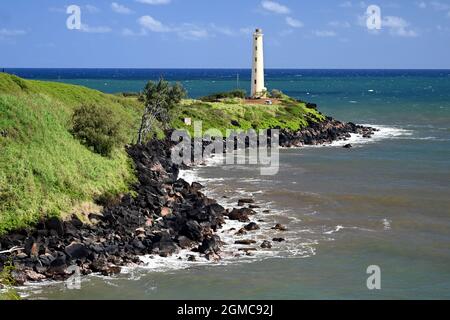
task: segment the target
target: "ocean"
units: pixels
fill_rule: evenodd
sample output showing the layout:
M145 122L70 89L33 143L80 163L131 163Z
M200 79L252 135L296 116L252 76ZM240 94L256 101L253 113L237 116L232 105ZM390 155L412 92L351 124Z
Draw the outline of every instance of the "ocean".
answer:
M90 276L83 279L80 290L70 290L62 283L48 283L20 289L23 295L36 299L360 299L450 299L450 70L268 70L266 76L268 89L276 88L293 97L318 104L321 111L340 120L375 126L381 130L371 139L352 138L353 149L343 149L341 144L281 150L279 174L272 176L260 176L258 166L220 166L220 158L211 159L207 165L182 173L184 179L199 181L207 187L207 193L229 207L235 206L238 198L253 196L260 208L257 218L262 230L242 238L260 240L285 237L287 242L278 243L271 249L261 249L252 256L235 257L231 228L239 225L227 224L220 235L229 245L225 247L225 259L218 264L202 262L189 263L181 253L181 259L146 258L146 268L127 269L117 277ZM7 69L6 71L30 79L41 79L82 85L110 93L140 91L147 80L163 77L170 81L181 81L193 98L220 91L250 87L250 70L220 70L70 69ZM381 273L381 290L369 290L366 283L368 266L379 266ZM288 227L288 232L277 232L269 228L276 223L281 223Z

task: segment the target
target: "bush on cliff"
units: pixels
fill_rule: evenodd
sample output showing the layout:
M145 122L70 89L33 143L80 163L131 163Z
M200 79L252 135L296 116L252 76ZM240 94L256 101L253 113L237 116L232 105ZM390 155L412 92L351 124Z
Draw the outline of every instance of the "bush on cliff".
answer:
M128 114L115 112L109 108L98 105L83 105L74 110L72 133L85 145L92 148L95 152L105 156L110 156L112 152L115 148L122 147L127 141L126 128L130 127L131 120Z
M133 121L125 128L128 143L134 138L138 126L142 105L130 98L123 98L78 86L56 83L24 80L10 75L0 73L0 234L11 230L28 226L46 216L54 216L63 217L74 212L75 207L86 206L103 194L120 194L130 191L130 185L136 180L132 165L123 148L119 148L109 157L103 157L82 144L71 134L73 113L81 105L101 105L118 115L129 117Z
M233 91L217 93L200 98L201 101L208 102L218 102L223 99L231 99L236 98L245 99L247 94L245 90L237 89L239 90L233 90Z

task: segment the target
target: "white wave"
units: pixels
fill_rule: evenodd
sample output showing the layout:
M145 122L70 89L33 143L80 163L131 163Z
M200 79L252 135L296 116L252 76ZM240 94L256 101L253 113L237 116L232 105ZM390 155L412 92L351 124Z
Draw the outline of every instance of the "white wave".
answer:
M378 129L371 138L365 138L359 134L351 134L349 139L344 140L340 140L334 141L328 144L311 146L304 146L309 148L332 147L342 147L348 144L355 146L367 144L375 143L379 142L383 140L396 139L401 139L413 136L414 131L401 128L386 126L379 125L363 124L363 126L370 127Z
M382 218L382 222L384 229L385 231L386 229L386 231L391 229L391 225L392 221L387 219L388 218L384 218L383 220Z
M340 225L336 226L333 230L331 230L323 233L328 235L336 233L343 229L344 229L344 227Z

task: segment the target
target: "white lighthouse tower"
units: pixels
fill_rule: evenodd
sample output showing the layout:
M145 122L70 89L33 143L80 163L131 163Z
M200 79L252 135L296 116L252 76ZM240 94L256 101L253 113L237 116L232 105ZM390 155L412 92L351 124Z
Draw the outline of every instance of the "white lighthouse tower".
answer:
M252 69L251 92L251 98L260 98L264 97L267 90L265 87L264 68L264 63L263 40L263 34L261 29L257 29L253 35L253 56Z

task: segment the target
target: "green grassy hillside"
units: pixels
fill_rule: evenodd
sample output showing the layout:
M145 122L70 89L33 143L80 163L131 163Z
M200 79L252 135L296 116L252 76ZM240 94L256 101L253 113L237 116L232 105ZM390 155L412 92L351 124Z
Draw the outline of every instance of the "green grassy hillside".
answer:
M116 194L128 191L130 182L134 180L133 170L124 150L117 150L110 158L100 156L84 146L70 134L72 113L74 109L82 104L101 104L122 115L123 119L130 119L129 123L138 123L141 106L133 100L104 94L96 91L81 87L56 83L23 80L16 77L0 73L0 233L16 228L24 227L46 215L55 215L60 216L70 212L73 207L85 202L91 202L95 198L104 194ZM136 129L130 126L129 131L131 142Z
M308 125L308 122L314 122L324 120L324 116L316 110L307 107L305 103L297 101L285 95L279 102L272 105L256 104L248 104L244 99L226 99L221 102L204 102L196 100L184 100L182 104L173 112L173 121L172 126L176 128L184 128L192 133L193 127L184 125L184 118L190 118L194 121L202 121L203 130L207 130L213 128L220 129L225 134L225 129L242 129L247 130L252 128L256 130L274 128L296 131Z
M75 139L71 133L73 112L82 105L92 105L103 106L122 119L130 142L135 141L143 107L136 96L109 95L83 87L59 83L26 80L0 72L0 234L11 230L28 226L44 216L54 216L63 217L72 212L75 207L94 202L96 198L105 195L116 195L128 191L132 182L136 180L131 162L123 148L116 149L110 157L101 156ZM196 100L185 100L173 110L171 127L192 131L192 127L186 127L183 122L184 118L203 121L203 129L217 128L223 132L227 129L255 129L282 128L297 130L305 126L309 122L323 119L322 115L314 109L309 108L304 104L285 96L272 106L248 104L243 99L226 99L221 102L203 102Z

